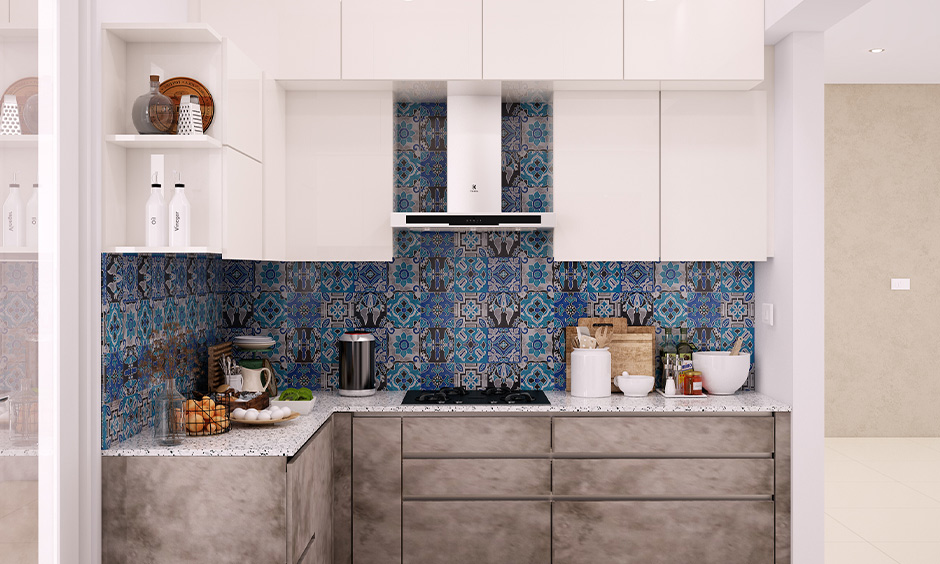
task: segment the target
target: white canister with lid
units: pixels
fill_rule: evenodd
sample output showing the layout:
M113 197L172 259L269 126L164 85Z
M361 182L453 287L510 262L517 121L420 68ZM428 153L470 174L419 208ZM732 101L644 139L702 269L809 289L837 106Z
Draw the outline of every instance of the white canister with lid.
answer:
M607 349L573 349L571 356L571 394L575 397L607 397L611 395L611 355Z

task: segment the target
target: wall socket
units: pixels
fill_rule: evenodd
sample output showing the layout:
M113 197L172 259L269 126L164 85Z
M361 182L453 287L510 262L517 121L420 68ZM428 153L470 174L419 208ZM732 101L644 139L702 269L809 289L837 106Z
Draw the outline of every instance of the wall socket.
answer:
M897 278L899 279L891 278L891 290L910 290L910 278Z
M774 326L774 309L773 304L763 303L761 306L761 321L766 324L770 326Z

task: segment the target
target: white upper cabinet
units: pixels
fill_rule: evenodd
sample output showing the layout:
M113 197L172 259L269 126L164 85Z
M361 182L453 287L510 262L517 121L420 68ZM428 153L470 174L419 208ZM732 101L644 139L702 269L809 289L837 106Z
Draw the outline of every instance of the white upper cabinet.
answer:
M388 79L415 80L482 79L482 0L343 0L342 5L342 79Z
M535 79L618 80L623 79L623 0L584 0L577 2L566 0L483 0L483 79Z
M263 258L263 189L263 168L260 162L226 146L222 151L222 185L223 189L222 254L223 258L243 260Z
M603 92L556 92L554 99L554 208L556 215L554 238L554 255L556 260L598 261L659 260L659 92Z
M200 14L202 22L209 24L223 36L233 40L253 61L273 78L281 80L320 80L340 78L341 44L341 4L339 0L241 0L201 0Z
M9 22L11 26L25 28L38 28L38 4L36 0L8 0L9 12ZM8 3L0 0L0 8L5 7L3 6Z
M719 81L727 81L724 87L735 88L735 82L741 81L740 88L750 88L763 79L764 0L624 0L624 78L628 80L650 80L677 81L673 84L663 83L663 89L695 89L694 85L683 84L684 81Z
M661 261L758 261L767 259L767 104L765 91L746 92L663 92L661 96Z

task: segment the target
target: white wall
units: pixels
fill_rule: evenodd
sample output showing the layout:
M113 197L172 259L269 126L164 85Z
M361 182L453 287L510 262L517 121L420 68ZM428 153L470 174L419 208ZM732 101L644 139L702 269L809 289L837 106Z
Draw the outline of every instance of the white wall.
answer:
M774 327L758 323L756 331L756 362L759 367L758 391L792 404L792 562L806 564L823 563L824 307L824 67L823 33L793 33L775 47L775 257L764 263L757 263L755 274L756 298L758 313L763 302L774 304Z

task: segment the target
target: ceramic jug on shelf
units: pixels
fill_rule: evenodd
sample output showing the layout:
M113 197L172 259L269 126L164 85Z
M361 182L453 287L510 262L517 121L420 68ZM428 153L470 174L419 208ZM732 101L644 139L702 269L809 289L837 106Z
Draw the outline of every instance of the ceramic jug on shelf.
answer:
M271 370L265 367L258 369L254 369L241 367L240 371L243 379L242 387L242 391L253 392L262 392L268 389L272 377ZM267 379L262 382L262 377L263 373L267 373Z

